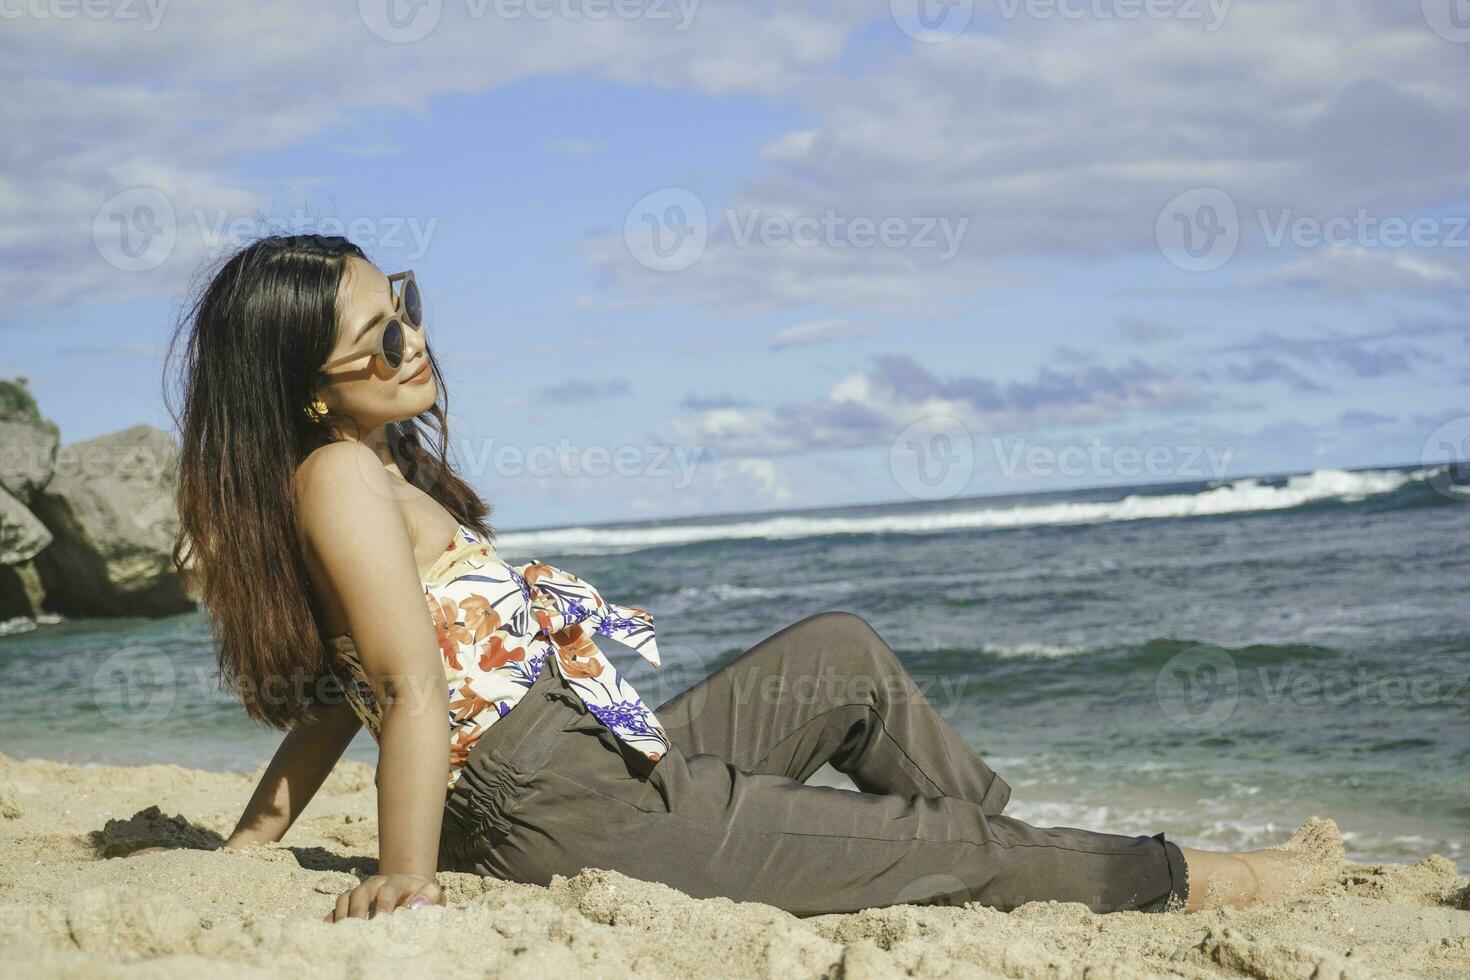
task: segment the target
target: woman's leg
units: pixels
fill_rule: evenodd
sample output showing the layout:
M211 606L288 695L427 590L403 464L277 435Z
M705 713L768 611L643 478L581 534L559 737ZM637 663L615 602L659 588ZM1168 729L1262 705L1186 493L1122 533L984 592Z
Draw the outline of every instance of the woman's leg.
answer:
M665 883L692 896L763 902L802 916L905 904L956 904L972 901L1003 909L1044 900L1080 902L1097 911L1158 910L1182 904L1188 894L1180 849L1158 838L1109 835L1080 830L1035 828L1008 817L987 815L979 804L955 797L859 792L808 785L783 775L750 772L711 754L685 755L676 742L651 770L573 699L534 700L536 689L496 727L521 716L521 728L491 733L518 736L479 742L451 799L445 867L540 885L591 868L613 869L638 879Z
M825 762L844 773L864 792L951 798L979 805L987 816L1000 814L1011 790L930 703L886 643L864 620L850 613L830 612L808 617L769 637L654 711L685 756L711 754L749 773L774 774L803 782Z
M441 867L541 885L588 868L605 868L669 885L694 896L759 901L802 915L902 904L952 904L972 901L1007 910L1028 901L1078 901L1097 911L1194 908L1280 898L1322 876L1341 856L1341 842L1331 821L1313 821L1283 850L1233 856L1191 852L1198 873L1178 846L1157 837L1130 837L1063 828L1040 829L1007 817L988 815L980 805L960 798L864 793L807 785L782 775L749 772L710 754L684 755L677 741L655 766L622 744L549 672L473 751L446 808Z

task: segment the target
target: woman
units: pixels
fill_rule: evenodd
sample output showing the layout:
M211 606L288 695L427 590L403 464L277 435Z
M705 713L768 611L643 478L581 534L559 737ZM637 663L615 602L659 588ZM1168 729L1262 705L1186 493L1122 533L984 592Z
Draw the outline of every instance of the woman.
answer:
M1032 900L1080 901L1097 911L1243 905L1285 896L1327 873L1341 849L1331 822L1310 823L1285 849L1226 855L1183 849L1164 839L1033 827L1003 814L1011 790L925 700L885 642L857 616L827 612L787 626L689 690L650 711L590 638L601 633L658 662L652 618L641 609L611 603L575 575L539 562L510 566L496 554L486 506L448 464L445 399L412 272L387 277L345 238L271 237L246 246L222 265L188 314L182 368L179 566L191 565L216 630L222 672L253 718L289 730L225 847L280 840L365 722L378 742L379 872L339 897L330 920L443 902L435 872L461 869L535 884L597 866L667 883L689 894L766 902L801 916L904 903L974 901L1004 909ZM861 793L803 783L824 762L849 775Z

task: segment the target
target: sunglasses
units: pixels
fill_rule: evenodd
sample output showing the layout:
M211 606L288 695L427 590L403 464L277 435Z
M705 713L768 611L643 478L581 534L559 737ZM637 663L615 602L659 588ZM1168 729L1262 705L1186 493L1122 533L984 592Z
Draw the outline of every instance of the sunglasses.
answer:
M366 354L378 356L389 369L397 370L403 362L405 351L405 328L421 331L423 324L422 298L413 271L409 270L387 277L393 292L394 314L383 321L378 327L373 350L369 352L360 351L329 361L322 365L322 370L362 357Z

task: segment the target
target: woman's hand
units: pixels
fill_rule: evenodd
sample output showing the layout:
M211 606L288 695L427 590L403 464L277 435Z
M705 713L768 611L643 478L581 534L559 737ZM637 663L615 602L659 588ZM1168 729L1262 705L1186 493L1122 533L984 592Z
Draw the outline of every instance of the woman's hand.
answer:
M418 908L444 904L443 890L434 879L411 874L392 874L388 875L375 875L364 880L356 887L340 895L334 910L325 917L325 921L338 922L350 917L367 918L388 914L400 907Z

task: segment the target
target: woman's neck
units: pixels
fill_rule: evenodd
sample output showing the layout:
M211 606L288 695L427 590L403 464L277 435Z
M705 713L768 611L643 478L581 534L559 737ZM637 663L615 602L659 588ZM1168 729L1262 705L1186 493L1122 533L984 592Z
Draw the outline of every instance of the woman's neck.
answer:
M360 443L370 448L387 469L396 474L400 472L388 438L388 428L386 424L369 431L335 428L328 434L323 434L308 452L333 441L354 441Z

